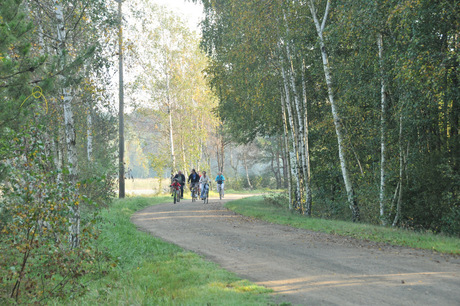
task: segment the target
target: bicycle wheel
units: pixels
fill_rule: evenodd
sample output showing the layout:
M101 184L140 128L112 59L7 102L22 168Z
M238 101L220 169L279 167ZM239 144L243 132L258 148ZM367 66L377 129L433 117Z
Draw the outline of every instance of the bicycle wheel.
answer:
M204 203L209 203L208 199L209 201L209 189L206 193L206 196L205 200L206 202Z
M195 197L195 190L196 189L192 188L191 194L192 200L192 202L195 202L196 198Z
M172 203L176 204L177 198L177 193L178 192L174 191L173 201L175 201Z
M221 201L222 198L222 187L220 186L219 191L219 195Z
M181 198L180 193L182 192L179 190L177 190L177 202L179 203Z

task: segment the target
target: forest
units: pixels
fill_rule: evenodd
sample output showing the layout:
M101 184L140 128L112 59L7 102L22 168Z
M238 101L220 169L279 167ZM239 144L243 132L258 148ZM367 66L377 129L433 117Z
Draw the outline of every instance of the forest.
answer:
M281 137L288 179L288 207L308 216L334 218L441 232L458 235L460 227L459 186L459 54L460 6L458 1L430 1L418 0L396 1L256 1L204 1L205 18L202 24L202 46L211 60L206 72L211 86L219 100L217 112L232 140L241 143L248 143L259 137Z
M0 231L0 303L5 304L11 299L17 302L40 303L51 296L62 296L74 291L80 277L90 272L91 263L104 256L101 251L91 246L97 235L98 211L109 203L115 194L117 143L117 119L110 89L112 64L111 58L116 54L118 25L116 6L104 0L78 1L38 1L2 0L0 6Z
M460 233L460 175L459 96L460 3L456 0L378 0L374 1L312 0L190 0L202 4L204 9L200 34L190 30L180 18L147 0L125 1L121 13L121 2L108 0L0 0L0 303L5 295L19 303L26 300L39 303L51 297L70 296L83 288L77 280L117 261L95 245L101 226L100 212L109 207L116 197L121 167L133 165L136 155L143 156L144 167L163 179L178 169L222 170L233 188L269 188L276 191L278 204L301 216L366 223L459 237ZM123 88L127 102L125 132L120 134L119 88ZM118 60L123 57L127 74L124 83L118 81ZM251 177L248 168L258 164L262 174ZM126 158L120 163L120 142Z

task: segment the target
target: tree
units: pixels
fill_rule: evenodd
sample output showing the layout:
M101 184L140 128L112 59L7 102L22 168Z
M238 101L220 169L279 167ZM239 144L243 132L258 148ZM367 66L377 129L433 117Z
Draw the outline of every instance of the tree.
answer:
M96 237L94 213L97 209L97 204L104 203L111 197L113 162L110 158L112 148L114 123L107 102L107 91L98 92L95 88L107 80L108 60L99 52L106 43L98 38L105 29L110 33L111 14L105 1L94 0L90 3L77 1L9 1L0 7L1 16L0 63L1 96L8 103L2 104L2 118L0 122L0 158L2 167L0 209L2 213L0 217L1 280L1 299L8 302L5 292L18 303L26 302L39 303L52 296L66 294L68 289L76 293L78 279L88 271L98 254L96 250L88 248ZM86 143L88 123L85 110L89 104L93 107L92 125L98 131L90 136L98 140L91 150L93 159L88 161ZM82 172L83 165L93 171L89 174ZM83 210L85 218L79 218ZM72 279L72 287L67 280Z
M146 144L145 149L151 157L151 163L158 167L162 164L157 156L169 156L167 166L171 172L188 168L205 169L210 166L206 159L209 155L211 136L214 132L218 122L212 112L215 104L215 98L209 91L206 82L201 73L206 68L206 59L199 47L198 37L185 26L184 22L163 8L141 1L142 5L147 8L141 12L132 11L139 19L129 30L135 40L144 42L151 47L145 48L141 45L129 47L136 59L143 58L141 67L129 62L137 75L129 85L131 94L137 97L138 107L136 111L144 116L142 124L136 124L143 130L149 128L148 134L150 139L146 139L145 144L157 143L156 148ZM160 177L164 173L157 173ZM139 70L144 72L139 75Z
M454 16L458 15L458 4L447 1L375 1L371 3L351 1L244 1L211 0L203 1L206 17L203 23L202 46L211 61L206 72L212 88L219 99L218 112L233 140L239 143L247 143L259 136L285 135L285 152L283 158L291 163L289 196L293 196L290 208L303 207L309 210L307 185L311 186L312 215L340 218L348 216L342 203L348 203L352 219L375 223L414 226L448 232L459 223L452 220L458 215L458 156L458 114L458 44L459 22Z

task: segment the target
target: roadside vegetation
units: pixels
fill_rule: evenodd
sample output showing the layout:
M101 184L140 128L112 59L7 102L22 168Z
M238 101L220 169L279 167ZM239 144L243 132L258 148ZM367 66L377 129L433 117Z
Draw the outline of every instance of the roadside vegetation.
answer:
M110 255L114 263L111 269L97 275L88 276L85 285L85 294L80 297L69 296L64 299L51 300L48 304L55 305L182 305L269 305L271 290L256 285L220 268L216 264L206 261L198 255L184 250L177 246L165 242L147 233L139 231L130 221L131 215L135 212L149 206L170 201L169 197L134 197L115 201L101 213L100 237L97 243L99 248Z
M336 220L329 220L312 217L307 217L294 212L289 211L285 202L282 196L273 194L269 196L257 196L229 202L225 207L240 214L277 224L288 225L294 227L341 236L345 236L377 242L400 246L431 250L442 253L460 255L460 238L452 237L427 231L418 231L407 229L396 228L352 222Z

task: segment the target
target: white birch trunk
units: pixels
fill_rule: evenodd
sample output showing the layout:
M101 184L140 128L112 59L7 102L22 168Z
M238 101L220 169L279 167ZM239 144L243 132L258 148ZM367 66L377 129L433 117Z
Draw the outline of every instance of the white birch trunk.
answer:
M174 131L173 126L172 109L171 105L170 92L170 85L169 74L167 70L167 61L165 58L165 68L167 92L166 91L167 108L169 120L169 130L170 142L171 164L172 167L171 172L177 171L176 170L176 160L174 144L174 140L173 131Z
M119 55L119 114L119 198L125 198L125 173L124 152L125 148L124 139L124 90L123 67L123 46L122 11L122 0L118 0L118 19L119 35L118 39Z
M89 163L91 163L92 159L93 151L93 136L92 117L91 107L88 102L87 119L87 158Z
M57 178L57 182L62 182L62 171L64 158L63 145L61 142L61 139L65 139L65 133L62 126L58 126L58 133L57 137L54 142L55 142L56 155L55 156L55 164L58 171Z
M305 64L303 61L302 66L302 87L304 102L303 100L304 118L304 127L305 127L303 136L304 138L305 163L306 170L305 168L305 172L306 178L305 176L306 198L306 215L311 216L312 199L311 184L310 158L309 151L309 137L308 116L307 97L305 81Z
M336 106L333 92L332 77L329 66L328 57L325 46L323 34L330 6L330 0L327 1L327 4L322 22L320 25L317 15L315 5L313 0L309 0L308 5L310 9L315 25L319 39L321 55L322 55L323 66L329 98L331 104L333 119L337 136L339 153L339 158L344 182L347 194L348 201L352 214L353 221L359 221L359 208L355 200L353 186L348 172L343 144L342 124Z
M168 102L168 109L169 123L170 145L171 159L172 171L173 173L176 169L176 163L174 147L173 132L173 125L171 108Z
M295 83L296 75L292 59L290 50L291 48L289 43L287 40L286 44L287 60L289 64L288 74L289 78L289 83L292 89L294 100L295 111L297 116L297 121L295 121L298 126L296 135L296 139L297 145L296 147L298 159L298 167L300 167L300 171L302 174L300 178L302 187L300 194L303 213L307 206L306 202L306 198L302 195L308 193L307 176L306 156L304 138L305 133L304 126L304 121L302 117L302 111L300 105L301 104ZM285 12L283 9L283 14L288 38L289 36L289 29ZM303 204L305 200L305 206ZM305 192L302 190L305 189Z
M185 176L188 177L188 169L184 167L186 167L188 165L186 161L185 143L183 138L181 135L180 140L180 144L182 156L182 159L184 170L183 172L187 175Z
M250 188L253 189L253 187L250 181L248 169L246 155L245 151L243 151L243 161L245 169L247 181Z
M397 225L399 221L401 214L402 199L403 185L404 164L403 151L403 117L401 113L400 117L400 121L399 142L399 160L400 164L399 175L399 194L397 203L396 214L392 224L393 227Z
M379 53L380 70L381 84L381 128L381 154L380 177L380 193L379 198L380 214L380 218L382 225L386 225L385 212L385 187L386 183L385 178L385 170L386 162L385 158L386 152L385 142L386 126L386 87L384 75L383 50L383 38L381 33L379 33L377 38L377 42Z
M300 167L300 163L298 154L298 150L297 146L298 144L296 140L297 136L296 125L295 127L294 119L292 113L292 109L290 101L289 87L287 78L286 77L286 73L284 69L283 63L281 61L281 67L284 86L285 92L285 108L287 109L289 124L291 128L291 137L294 148L294 153L296 162L295 165L291 165L293 170L297 188L296 197L296 208L300 208L300 200L299 195L300 197L299 191L301 190L301 186L299 176L298 170Z
M288 129L288 125L286 115L285 103L284 98L282 93L281 96L281 101L283 120L284 133L283 135L285 146L285 151L284 153L287 161L288 167L288 183L289 205L289 210L293 211L292 190L292 170L290 162L289 151L289 142Z
M296 156L297 166L299 175L298 178L300 186L299 193L299 199L302 213L305 213L306 204L305 203L306 183L307 171L305 161L305 154L304 133L304 125L303 127L304 120L302 119L301 110L299 106L300 102L299 97L295 83L295 74L294 69L290 55L288 50L288 54L290 66L289 73L288 72L289 82L293 93L294 101L294 107L292 111L295 112L295 116L293 113L293 122L296 126L296 132L295 136L296 146Z
M65 81L65 76L61 75L58 78L62 87L61 93L63 101L65 133L67 148L67 158L70 180L74 183L76 183L78 166L77 163L77 158L76 135L72 107L72 101L73 97L70 88L64 87ZM57 33L57 39L59 51L60 70L62 71L65 67L66 63L66 36L63 9L60 1L55 1L55 10ZM72 214L71 221L70 235L69 240L71 248L75 248L79 246L80 220L80 207L71 202L70 209Z

